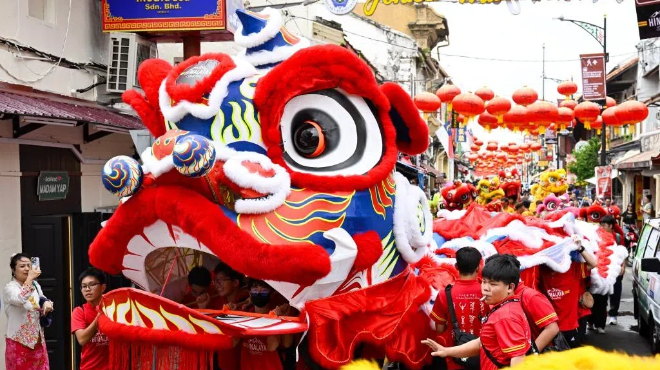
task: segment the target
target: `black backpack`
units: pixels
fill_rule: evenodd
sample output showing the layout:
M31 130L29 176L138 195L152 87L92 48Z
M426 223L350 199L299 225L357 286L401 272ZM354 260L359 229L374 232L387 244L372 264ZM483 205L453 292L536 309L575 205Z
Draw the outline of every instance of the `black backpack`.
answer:
M471 341L480 337L476 335L461 331L456 316L451 295L452 285L448 285L445 289L445 293L447 298L447 304L453 330L454 340L455 341L454 345L457 346ZM469 370L480 370L480 356L472 356L474 357L460 358L452 358L456 363Z

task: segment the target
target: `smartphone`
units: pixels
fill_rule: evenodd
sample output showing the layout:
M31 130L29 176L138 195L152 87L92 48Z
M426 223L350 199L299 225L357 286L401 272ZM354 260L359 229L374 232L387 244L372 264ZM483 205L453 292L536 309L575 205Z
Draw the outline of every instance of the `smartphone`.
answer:
M32 268L34 270L39 270L40 268L40 261L39 257L33 257L31 258Z

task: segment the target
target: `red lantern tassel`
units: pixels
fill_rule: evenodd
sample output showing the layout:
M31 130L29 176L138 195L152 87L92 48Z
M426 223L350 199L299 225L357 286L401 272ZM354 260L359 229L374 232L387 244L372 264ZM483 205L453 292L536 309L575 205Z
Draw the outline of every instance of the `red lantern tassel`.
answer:
M109 344L110 363L110 367L114 370L128 370L130 366L130 354L131 344L127 342L111 340Z

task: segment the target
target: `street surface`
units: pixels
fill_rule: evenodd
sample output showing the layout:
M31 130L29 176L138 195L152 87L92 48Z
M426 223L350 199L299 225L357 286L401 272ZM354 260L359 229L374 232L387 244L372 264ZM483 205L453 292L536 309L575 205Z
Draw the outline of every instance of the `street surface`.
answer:
M647 338L641 336L637 331L637 320L633 317L632 274L631 268L627 268L623 283L622 300L620 306L618 321L618 325L607 325L605 334L599 334L594 331L588 331L587 335L586 344L609 351L621 351L633 355L640 355L647 356L651 355L649 342Z

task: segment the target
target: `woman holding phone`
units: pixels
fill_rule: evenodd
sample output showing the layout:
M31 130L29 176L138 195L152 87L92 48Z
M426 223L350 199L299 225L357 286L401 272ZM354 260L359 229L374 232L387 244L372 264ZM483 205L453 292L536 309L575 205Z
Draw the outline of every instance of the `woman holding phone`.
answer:
M4 286L3 302L7 317L5 362L7 370L49 370L49 364L42 323L43 319L53 310L53 302L44 297L41 288L36 280L41 273L38 258L31 259L26 254L19 253L13 255L10 260L10 267L12 271L12 280Z

